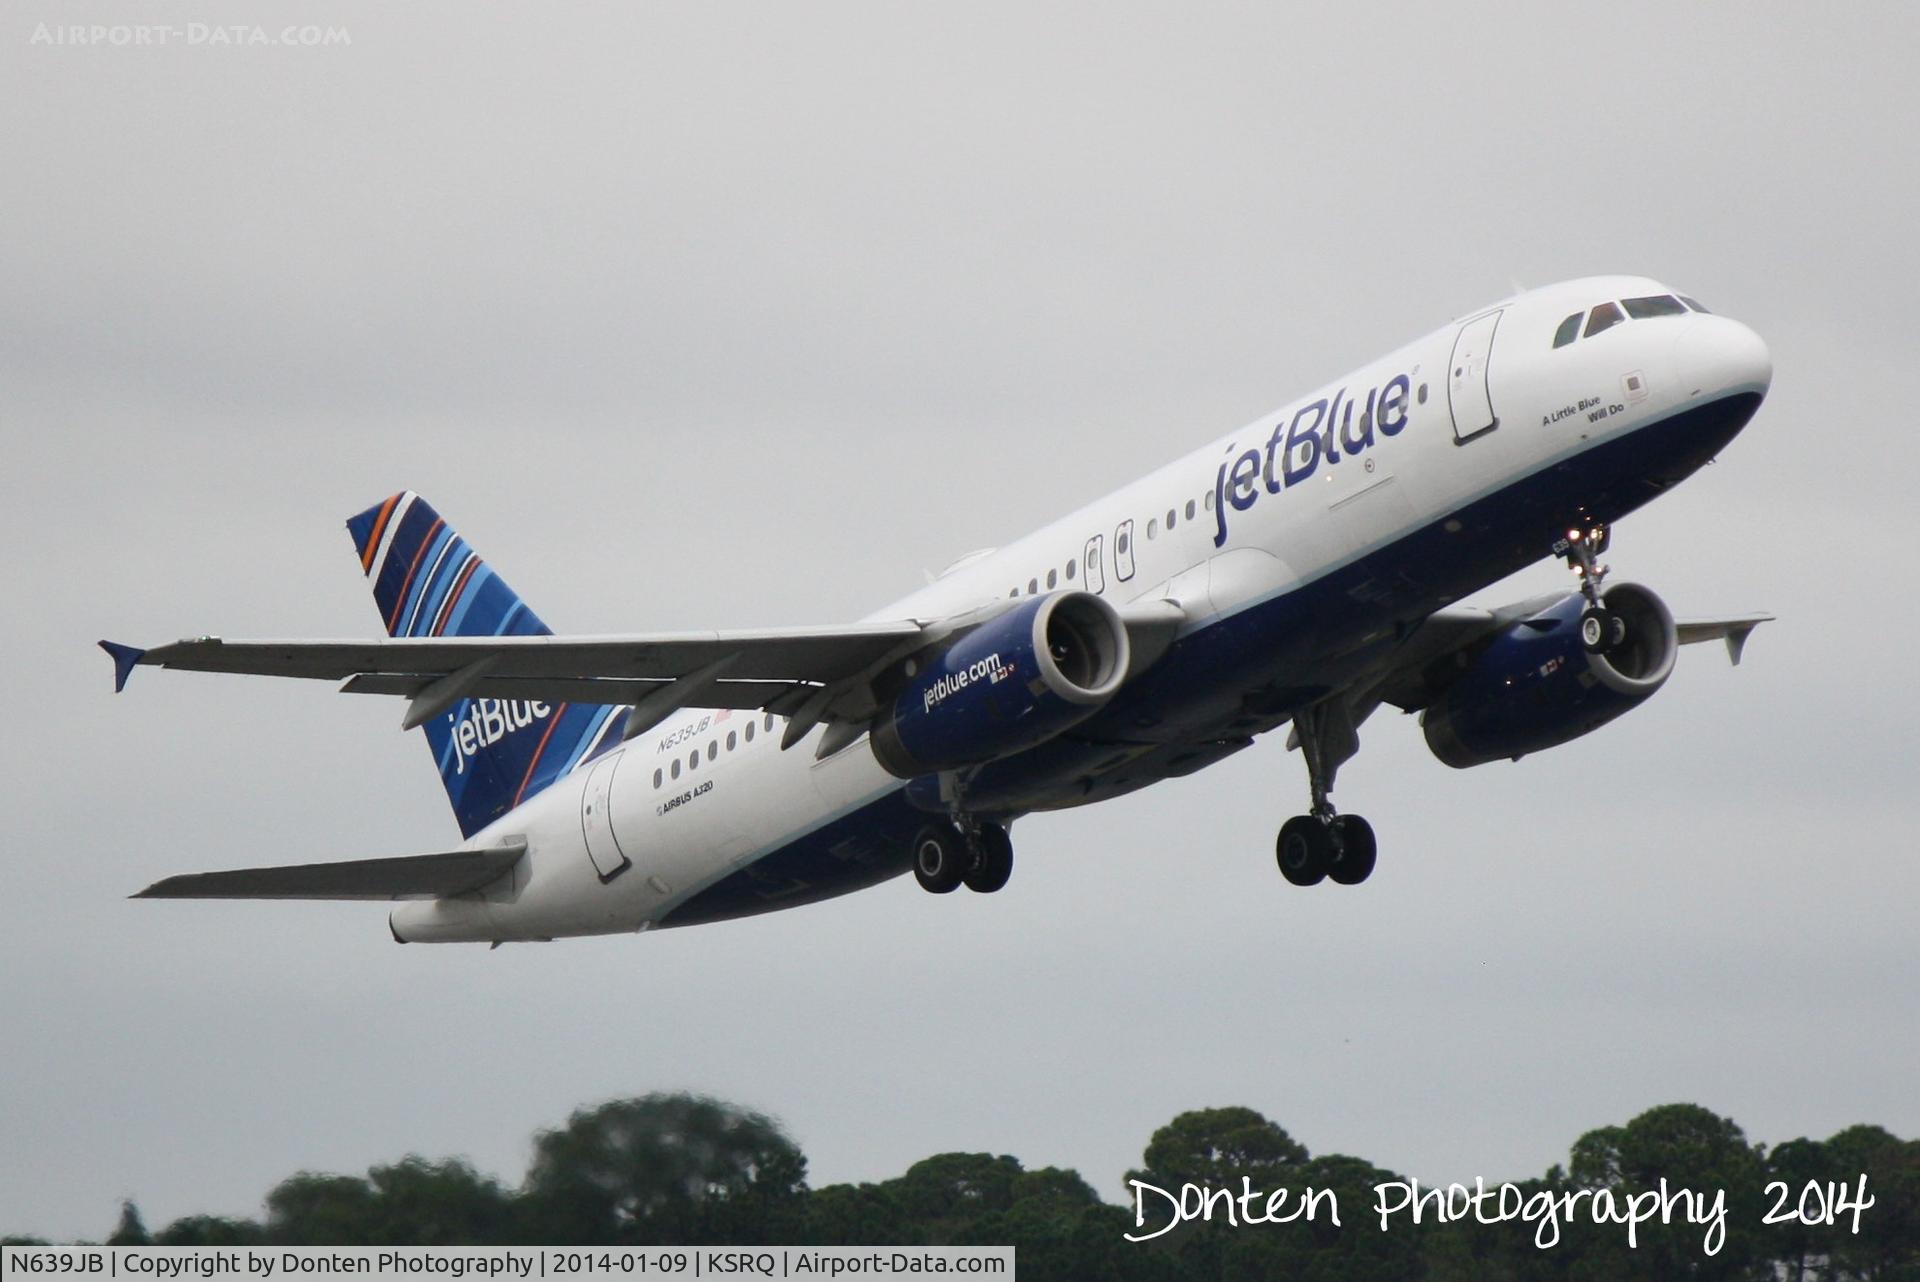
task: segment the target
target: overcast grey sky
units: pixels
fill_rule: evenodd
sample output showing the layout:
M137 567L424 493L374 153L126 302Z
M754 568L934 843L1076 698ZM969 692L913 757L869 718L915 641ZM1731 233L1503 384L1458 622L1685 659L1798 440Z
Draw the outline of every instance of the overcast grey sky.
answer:
M938 1150L988 1150L1080 1169L1109 1198L1155 1127L1191 1106L1249 1104L1317 1151L1348 1151L1425 1179L1536 1175L1581 1132L1675 1099L1707 1104L1769 1143L1867 1121L1920 1133L1915 762L1912 361L1916 11L1905 5L1424 6L1310 15L1291 6L634 6L98 4L85 21L335 25L347 47L61 47L32 40L71 9L33 0L0 24L0 391L10 668L0 749L8 871L0 903L0 1231L103 1235L125 1195L156 1223L191 1212L254 1214L268 1185L299 1168L356 1172L415 1150L519 1178L532 1131L604 1097L693 1087L778 1115L806 1149L815 1183L883 1178ZM857 618L969 548L1003 542L1510 288L1599 271L1654 274L1756 327L1775 353L1774 394L1721 462L1619 528L1611 562L1686 614L1773 609L1741 669L1692 649L1659 699L1595 736L1523 762L1455 773L1430 759L1411 720L1376 718L1338 793L1380 831L1381 868L1362 890L1288 888L1272 866L1273 830L1305 803L1304 767L1274 739L1208 772L1091 810L1023 821L1015 881L997 897L927 897L908 880L789 914L685 931L502 949L394 947L378 906L128 902L122 896L174 871L439 850L457 835L423 747L395 730L400 707L307 684L149 672L116 699L95 638L374 634L376 621L341 520L402 485L420 489L563 632L819 623ZM1481 595L1490 604L1565 581L1545 564Z

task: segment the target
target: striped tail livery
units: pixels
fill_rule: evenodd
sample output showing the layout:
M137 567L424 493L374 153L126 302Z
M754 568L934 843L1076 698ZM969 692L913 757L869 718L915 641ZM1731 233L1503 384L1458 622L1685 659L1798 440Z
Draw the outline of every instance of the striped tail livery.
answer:
M388 634L393 637L551 636L551 630L423 498L403 490L346 522ZM424 723L428 741L462 833L468 837L618 739L614 706L496 698L467 698Z

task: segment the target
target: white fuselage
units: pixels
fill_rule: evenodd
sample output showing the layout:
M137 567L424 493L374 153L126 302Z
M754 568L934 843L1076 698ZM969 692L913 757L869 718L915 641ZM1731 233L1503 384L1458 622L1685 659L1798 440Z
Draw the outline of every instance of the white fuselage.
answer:
M1632 436L1720 398L1765 391L1771 370L1764 344L1739 322L1697 312L1631 321L1557 348L1551 345L1561 319L1604 300L1671 293L1645 278L1602 276L1535 290L1467 315L998 550L973 556L870 619L940 619L1027 594L1080 588L1116 603L1169 599L1184 610L1183 638L1243 617L1249 621L1340 570L1368 561L1367 575L1343 588L1339 611L1316 607L1316 652L1303 656L1273 638L1275 659L1300 671L1300 685L1332 681L1403 625L1515 568L1511 555L1464 546L1508 537L1490 523L1503 494L1578 475L1590 456L1615 469ZM475 847L524 836L529 850L510 877L479 895L401 905L391 923L402 941L533 939L676 925L676 909L830 824L846 824L908 786L881 768L865 739L816 761L817 730L789 751L780 749L780 720L757 712L687 710L592 761L473 837ZM1137 717L1141 746L1245 733L1246 717L1233 718L1251 674L1226 663L1213 670L1160 674L1181 705ZM1451 577L1424 573L1449 538L1463 545ZM1395 576L1367 560L1401 550L1424 561ZM1197 664L1204 648L1174 646L1159 665ZM759 892L766 908L783 906L781 887L768 876ZM906 869L904 860L846 885L849 890ZM1649 475L1695 467L1648 457ZM1254 731L1285 721L1281 709L1265 716ZM1036 804L1076 804L1066 795Z

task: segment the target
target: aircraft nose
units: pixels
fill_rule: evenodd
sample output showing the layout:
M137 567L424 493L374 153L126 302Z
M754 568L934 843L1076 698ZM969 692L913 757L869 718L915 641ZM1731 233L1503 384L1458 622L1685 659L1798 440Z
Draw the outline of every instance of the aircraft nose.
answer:
M1698 315L1675 343L1675 355L1692 397L1749 391L1764 396L1769 389L1774 368L1768 347L1756 332L1740 322L1725 317Z

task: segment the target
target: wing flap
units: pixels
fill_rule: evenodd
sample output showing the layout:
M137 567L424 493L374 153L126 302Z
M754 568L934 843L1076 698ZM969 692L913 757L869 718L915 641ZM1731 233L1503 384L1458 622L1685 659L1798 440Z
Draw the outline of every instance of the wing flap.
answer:
M632 705L650 693L672 686L672 680L547 677L486 677L474 682L465 692L474 697L589 704ZM762 708L776 696L792 688L792 683L776 681L719 681L690 706L747 710ZM404 674L364 673L349 678L340 686L342 692L414 697L435 678Z
M168 877L135 894L134 898L346 900L386 900L447 897L473 891L501 877L525 855L525 841L514 841L490 848L341 862L228 870Z

